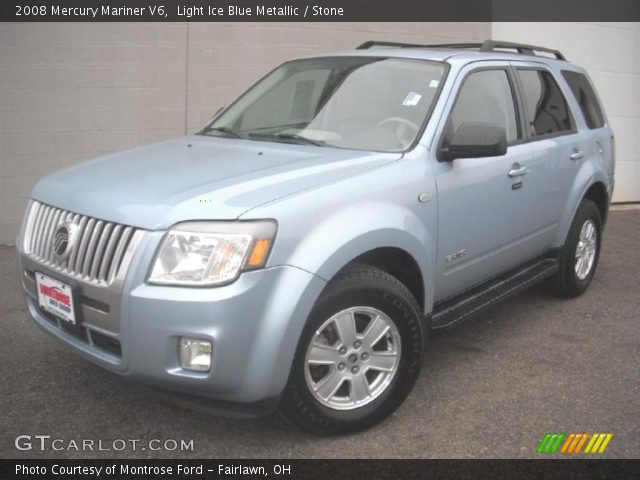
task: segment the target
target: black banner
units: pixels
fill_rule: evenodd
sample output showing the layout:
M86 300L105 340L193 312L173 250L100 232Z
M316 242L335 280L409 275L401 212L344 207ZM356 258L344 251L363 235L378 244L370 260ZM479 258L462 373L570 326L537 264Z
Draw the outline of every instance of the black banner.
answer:
M3 0L0 5L0 21L11 22L122 22L167 21L218 22L267 21L276 22L291 21L354 22L385 21L422 22L431 21L640 21L640 0L401 0L208 0L115 0L111 1L83 0Z
M196 480L250 478L312 479L316 480L395 479L409 480L422 478L431 480L500 479L508 480L533 478L546 480L631 479L640 477L640 460L575 460L181 460L0 460L0 479L36 479L40 478L81 479L171 479L175 478Z

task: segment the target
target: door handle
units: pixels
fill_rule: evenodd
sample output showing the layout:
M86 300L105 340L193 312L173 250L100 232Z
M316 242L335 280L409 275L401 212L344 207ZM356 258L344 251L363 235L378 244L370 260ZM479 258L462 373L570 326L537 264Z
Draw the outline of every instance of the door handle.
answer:
M578 149L574 149L572 153L570 155L570 159L576 161L574 160L579 160L583 158L584 158L584 152Z
M510 177L516 177L526 175L528 172L526 165L522 165L515 163L511 168L508 173L509 178Z

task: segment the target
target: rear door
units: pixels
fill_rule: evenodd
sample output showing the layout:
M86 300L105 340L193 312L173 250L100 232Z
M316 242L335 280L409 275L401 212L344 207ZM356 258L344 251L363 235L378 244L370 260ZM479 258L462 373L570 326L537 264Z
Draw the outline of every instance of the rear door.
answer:
M512 62L522 102L526 136L532 151L532 166L536 169L541 180L535 202L531 207L531 214L539 225L545 225L548 236L547 241L553 243L557 236L559 225L580 165L589 154L590 147L585 136L577 127L574 115L554 73L543 64L534 62Z

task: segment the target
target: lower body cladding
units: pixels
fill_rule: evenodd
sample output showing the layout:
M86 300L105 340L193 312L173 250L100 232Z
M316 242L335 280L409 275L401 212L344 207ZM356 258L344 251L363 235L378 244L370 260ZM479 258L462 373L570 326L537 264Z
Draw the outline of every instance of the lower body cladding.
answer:
M42 265L34 265L32 259L21 257L23 288L29 311L39 326L81 356L106 369L128 378L156 388L162 397L196 409L231 415L252 415L268 413L277 406L277 400L286 385L300 334L312 307L325 285L322 279L296 267L283 266L243 273L233 284L212 288L190 288L149 285L143 282L126 281L120 301L119 332L110 332L80 317L80 326L70 326L39 308L32 268L62 281L74 281ZM209 341L211 345L210 370L196 371L183 368L180 358L181 338ZM105 349L103 343L91 339L106 336L119 346L116 351ZM74 291L74 302L84 301L81 283ZM88 335L78 335L76 330L89 331ZM139 262L130 265L133 271Z

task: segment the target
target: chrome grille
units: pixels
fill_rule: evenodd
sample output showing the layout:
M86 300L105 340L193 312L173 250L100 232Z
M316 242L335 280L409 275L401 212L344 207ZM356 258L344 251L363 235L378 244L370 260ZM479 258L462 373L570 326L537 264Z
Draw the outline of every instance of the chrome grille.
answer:
M131 256L131 250L137 242L132 241L139 230L133 227L105 221L74 213L32 200L25 224L23 246L25 253L34 259L66 274L90 282L108 285L114 281L121 269L128 267L125 263ZM53 251L54 235L58 227L66 222L70 222L76 225L75 241L67 258L62 260L55 256Z

